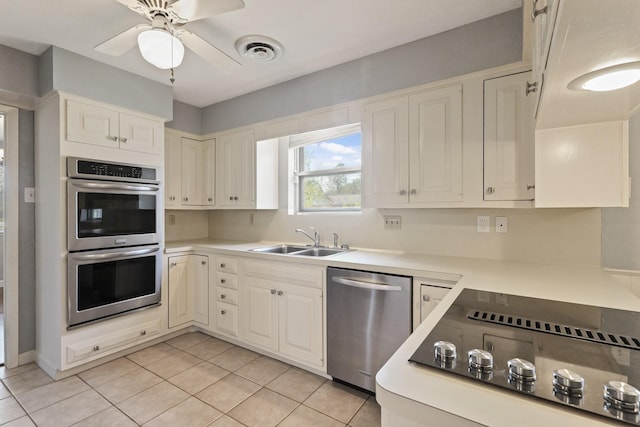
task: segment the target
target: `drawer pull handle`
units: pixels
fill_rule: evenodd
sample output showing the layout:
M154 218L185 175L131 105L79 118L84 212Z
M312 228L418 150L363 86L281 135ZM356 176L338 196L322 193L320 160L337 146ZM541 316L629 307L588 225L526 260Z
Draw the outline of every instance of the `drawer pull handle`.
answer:
M145 331L147 330L142 330L140 333L141 336L145 336L147 332Z
M528 185L526 186L527 190L530 190L535 189L535 185Z
M93 351L98 351L100 350L100 346L99 345L95 345L93 348Z
M226 264L222 263L220 264L220 268L225 268L226 266Z
M486 191L488 195L489 194L493 194L495 190L494 187L488 187Z
M226 297L226 295L225 294L221 294L220 297L221 299L225 299Z
M226 313L226 311L224 310L222 310L220 311L221 315L225 315Z
M221 284L225 284L226 283L226 279L221 279L220 282Z

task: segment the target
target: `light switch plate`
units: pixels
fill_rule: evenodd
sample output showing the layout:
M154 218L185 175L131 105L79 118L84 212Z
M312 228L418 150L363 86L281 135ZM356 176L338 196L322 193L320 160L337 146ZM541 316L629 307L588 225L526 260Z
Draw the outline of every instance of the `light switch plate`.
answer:
M490 232L490 216L477 216L477 232L486 232L486 233Z

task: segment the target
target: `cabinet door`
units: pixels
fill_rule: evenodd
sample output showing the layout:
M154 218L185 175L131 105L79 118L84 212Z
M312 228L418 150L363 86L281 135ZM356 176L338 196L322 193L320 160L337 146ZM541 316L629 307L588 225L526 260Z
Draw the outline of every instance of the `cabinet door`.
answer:
M216 194L219 199L215 202L219 206L231 206L241 208L250 208L255 206L255 141L253 132L245 132L236 134L226 135L217 139L216 146Z
M280 283L277 289L279 317L279 349L282 354L317 366L323 366L322 301L322 289L310 288Z
M166 208L175 208L180 206L181 202L181 181L182 167L181 163L182 159L181 136L167 132L165 136L165 153L164 199Z
M72 100L66 100L67 111L66 122L67 127L66 132L66 139L70 141L98 145L115 148L119 148L119 143L118 112L116 111Z
M182 172L182 205L191 206L197 206L202 204L202 172L202 142L187 138L182 138L181 156Z
M190 267L189 256L179 256L168 258L169 270L169 327L174 327L181 324L189 322L193 319L193 313L192 304L193 300L190 276L192 276Z
M531 72L526 72L484 81L484 200L534 200L534 174L533 107L534 97L526 94L527 81L531 76Z
M412 203L458 201L462 199L462 85L456 85L451 87L430 91L410 96L409 101L409 152L410 156L409 169L409 198Z
M215 170L216 166L215 159L216 152L215 145L215 138L202 142L202 154L201 158L202 166L202 172L201 177L202 183L201 187L202 195L202 204L208 206L214 206L215 202Z
M274 282L250 277L244 277L241 284L240 316L241 338L250 343L269 349L276 351L278 350L278 325L277 292L278 282Z
M119 116L119 134L120 148L123 149L147 153L160 153L163 145L164 127L162 122L128 114L121 113Z
M209 325L209 266L208 257L204 255L191 255L193 276L192 287L193 285L193 320L204 325Z
M408 101L406 96L367 104L364 112L363 131L363 175L364 193L363 206L368 207L381 207L408 203L409 180L408 175L409 160L408 143Z

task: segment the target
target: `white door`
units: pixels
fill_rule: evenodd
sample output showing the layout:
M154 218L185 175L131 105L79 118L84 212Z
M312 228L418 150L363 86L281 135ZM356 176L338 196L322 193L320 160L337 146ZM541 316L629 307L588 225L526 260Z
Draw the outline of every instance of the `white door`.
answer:
M160 153L163 145L164 129L162 122L124 113L120 113L119 118L119 136L120 148L123 149L147 153Z
M240 305L242 309L240 312L241 338L246 341L253 344L276 351L278 350L278 322L277 291L278 283L251 277L243 277L241 285L242 291Z
M166 208L174 208L181 205L181 175L182 167L181 163L182 159L181 136L167 132L165 136L165 154L164 199Z
M193 320L204 325L209 325L209 269L208 256L202 255L192 255L193 287Z
M66 100L66 139L70 141L98 145L115 148L119 148L119 137L118 112L116 111L72 100Z
M412 203L462 201L462 85L456 85L451 87L428 91L410 96L409 101L409 133L410 175L409 198Z
M169 275L169 327L174 327L193 320L192 302L193 300L190 280L190 256L185 255L183 256L169 257L168 261Z
M279 348L281 353L288 356L316 366L323 366L322 291L318 289L285 284L281 283L277 291L279 315Z
M390 205L400 205L408 203L409 179L408 174L409 162L408 139L408 97L401 97L366 104L365 108L362 134L363 138L363 164L368 166L363 168L363 180L364 188L363 207L384 207Z
M534 200L534 146L533 107L534 97L526 94L527 81L531 78L531 72L526 72L484 81L484 200Z

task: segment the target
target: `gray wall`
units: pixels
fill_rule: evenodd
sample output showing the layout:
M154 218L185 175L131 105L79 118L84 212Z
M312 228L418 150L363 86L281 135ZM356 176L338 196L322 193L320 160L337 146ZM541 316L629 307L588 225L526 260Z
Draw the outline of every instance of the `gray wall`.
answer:
M602 235L602 263L604 267L633 270L640 270L640 146L640 112L629 120L629 145L630 175L632 179L630 208L602 208L602 225L601 229Z
M173 94L170 86L140 76L87 58L57 47L52 47L41 56L40 67L39 84L42 90L39 94L44 95L52 89L68 92L95 100L154 115L170 120L173 116Z
M191 105L173 100L173 120L166 123L166 127L198 135L203 135L202 126L202 109Z
M517 9L493 17L327 69L203 108L202 128L205 134L320 108L469 73L522 60L522 9Z
M34 97L38 95L38 82L37 78L38 66L38 57L1 45L0 46L0 90L18 94L29 95Z
M19 301L19 354L35 349L35 203L25 203L21 197L19 208L19 291L18 295ZM24 187L35 187L34 148L34 112L20 109L19 114L19 194L24 194Z

